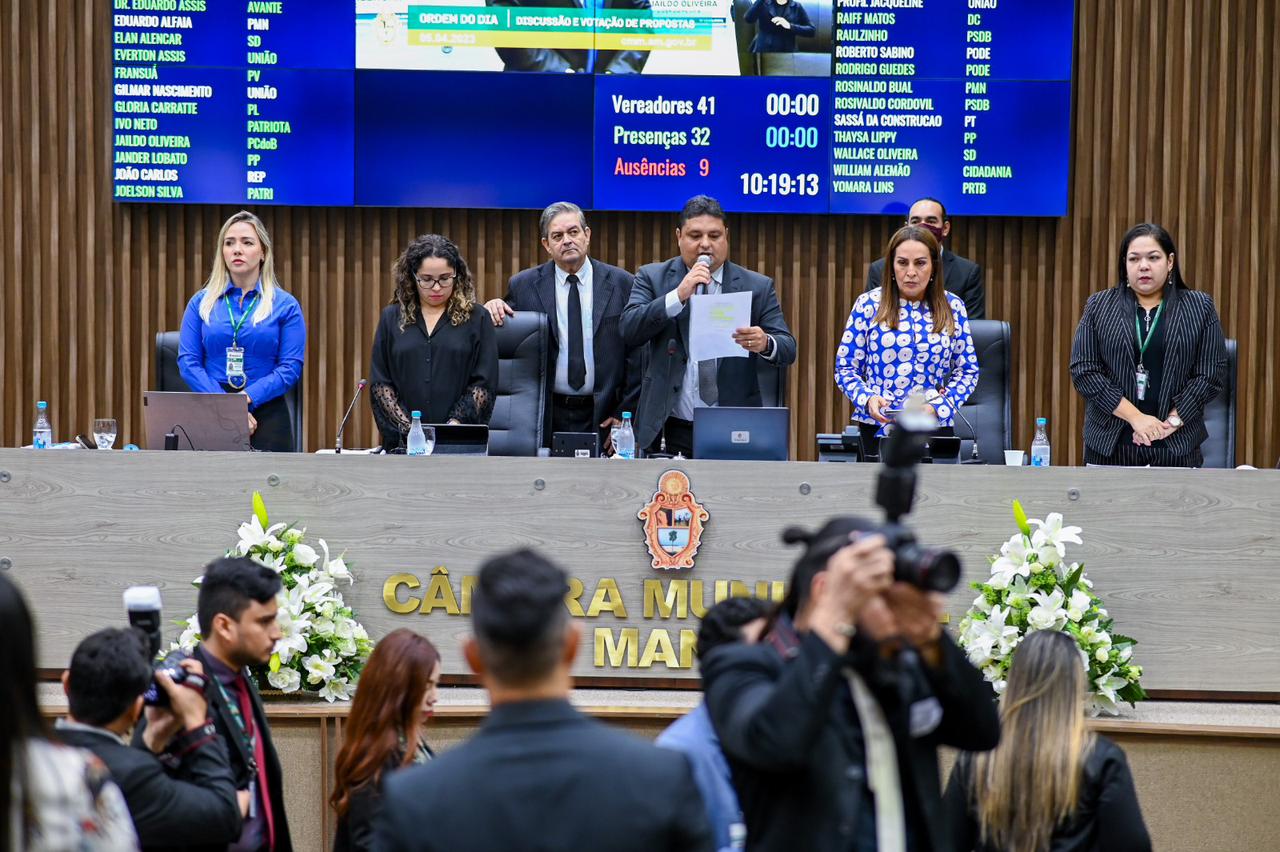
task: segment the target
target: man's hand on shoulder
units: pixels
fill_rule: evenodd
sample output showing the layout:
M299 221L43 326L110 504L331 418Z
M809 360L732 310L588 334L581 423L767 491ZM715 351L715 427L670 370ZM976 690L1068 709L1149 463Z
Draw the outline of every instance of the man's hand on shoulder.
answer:
M483 305L488 312L494 325L500 327L504 324L504 320L506 316L514 316L515 312L503 299L497 298L490 300Z

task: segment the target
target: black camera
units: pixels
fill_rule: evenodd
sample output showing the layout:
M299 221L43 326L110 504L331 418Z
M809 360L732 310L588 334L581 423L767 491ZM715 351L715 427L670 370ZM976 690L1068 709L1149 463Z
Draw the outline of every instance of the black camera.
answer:
M916 491L916 468L927 451L929 439L937 424L935 418L924 408L923 401L911 398L897 419L887 437L880 442L882 467L878 473L875 500L885 513L886 523L875 531L885 536L888 547L895 553L895 579L928 591L949 592L958 584L961 572L959 557L950 550L920 547L913 532L900 522L911 511Z
M204 692L207 682L203 676L189 671L179 664L189 656L179 650L174 650L159 659L162 642L161 619L161 596L156 586L137 586L128 588L124 594L124 601L130 624L145 637L155 673L164 672L177 684ZM169 695L154 677L143 694L144 702L147 706L168 707L170 703Z

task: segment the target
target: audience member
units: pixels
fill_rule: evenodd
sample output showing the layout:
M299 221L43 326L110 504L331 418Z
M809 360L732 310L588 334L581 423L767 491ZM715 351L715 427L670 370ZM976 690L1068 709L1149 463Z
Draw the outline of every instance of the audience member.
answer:
M894 234L885 251L891 273L882 287L860 295L855 302L836 352L835 381L853 404L852 418L859 423L864 443L882 433L910 394L921 392L940 425L939 434L951 435L957 408L966 401L978 383L979 367L963 303L959 297L945 290L938 243L931 231L919 225L906 225Z
M971 320L985 319L985 294L981 266L973 261L955 254L945 247L945 242L951 231L951 224L944 206L940 200L926 197L914 202L909 211L905 224L922 226L932 233L941 247L940 262L947 291L958 295L965 304L967 317ZM869 292L882 286L885 258L878 258L869 267L865 290Z
M278 286L271 240L262 222L253 214L243 210L230 217L221 227L211 273L205 287L188 301L181 328L178 364L182 377L192 391L206 393L243 393L248 399L251 445L258 450L295 451L303 436L293 434L293 420L283 395L301 378L306 342L306 327L298 301Z
M542 442L549 447L554 432L597 432L605 443L611 426L620 425L622 411L635 411L639 396L641 349L624 345L619 326L622 312L630 297L634 277L622 269L588 257L591 233L581 208L569 202L555 202L545 209L540 218L541 244L551 260L536 267L520 271L510 279L505 299L491 299L485 306L497 327L517 311L541 312L548 317L549 334L546 376L546 415Z
M629 346L647 346L647 366L634 426L637 448L662 449L692 457L692 423L695 406L760 406L762 398L757 371L757 358L781 365L792 364L796 358L796 342L787 325L771 279L728 261L729 243L724 210L716 200L702 194L689 199L680 213L676 233L680 254L669 260L640 268L622 319L622 335ZM751 294L750 325L734 330L733 339L749 356L695 361L690 356L690 299L696 294L713 294L747 292Z
M745 848L746 827L733 785L731 773L712 724L705 699L697 707L672 724L657 737L656 745L684 753L691 763L694 779L702 795L718 852ZM712 607L701 620L698 633L696 651L700 660L712 650L723 645L742 641L753 643L758 640L769 613L767 604L759 599L746 597L730 597Z
M414 239L396 261L393 272L396 285L392 300L382 312L373 341L370 378L372 410L387 451L403 448L411 425L411 411L420 410L423 423L487 424L491 416L498 383L498 356L495 336L488 313L476 307L474 283L467 265L455 244L441 235L429 234Z
M870 526L858 518L837 517L814 533L788 529L785 540L806 542L806 551L795 564L785 600L765 639L754 645L725 645L710 652L701 663L711 717L731 767L753 850L895 850L934 852L952 849L943 818L936 749L939 743L972 750L991 749L1000 735L990 688L939 626L944 597L893 580L895 556L880 535L862 535Z
M0 827L0 852L124 852L137 849L137 839L124 798L110 778L106 767L89 752L51 741L37 702L34 624L28 607L16 585L0 571L0 812L6 819Z
M1000 745L986 754L961 754L949 780L945 801L951 830L960 852L1150 852L1151 845L1124 753L1115 743L1087 731L1084 718L1087 678L1079 647L1070 635L1055 631L1039 631L1029 634L1016 649L1000 708L1002 732Z
M1204 422L1204 406L1222 390L1226 363L1225 343L1220 321L1210 295L1190 289L1182 277L1172 238L1159 224L1138 224L1122 237L1118 262L1119 284L1090 296L1073 339L1070 367L1073 384L1086 402L1084 427L1085 463L1103 465L1198 467L1204 463L1200 445L1209 437Z
M292 843L284 803L282 770L259 695L247 667L267 664L281 635L277 622L277 596L283 587L278 573L245 556L215 560L206 567L198 592L197 613L202 639L192 655L202 666L209 682L206 693L216 734L226 745L236 789L248 792L248 808L240 838L225 848L232 852L292 852ZM144 717L135 730L134 745L144 745L148 720Z
M407 766L425 763L434 756L423 735L423 727L436 702L441 669L439 652L427 638L402 627L391 632L376 645L362 672L346 724L344 742L336 758L334 791L329 799L339 817L333 852L366 852L373 849L374 827L382 808L382 783L390 773Z
M569 587L564 572L532 551L519 551L490 559L481 568L472 599L473 636L465 644L466 659L489 693L492 710L473 739L426 764L395 773L385 781L385 803L379 820L376 846L386 852L421 850L532 852L536 850L591 850L597 852L662 852L666 850L712 850L712 841L703 805L685 758L609 728L579 713L570 705L571 667L579 647L582 627L569 619L564 599Z
M146 749L131 747L127 738L144 710L144 693L153 681L153 671L145 641L133 629L107 628L90 635L79 643L61 680L70 705L67 719L58 722L58 734L64 742L92 751L106 764L125 797L142 848L190 847L193 836L209 847L224 848L241 835L243 817L225 747L208 718L206 699L201 690L175 683L167 673L155 673L155 680L169 700L169 707L147 706ZM188 659L181 664L188 671L203 676L201 663Z

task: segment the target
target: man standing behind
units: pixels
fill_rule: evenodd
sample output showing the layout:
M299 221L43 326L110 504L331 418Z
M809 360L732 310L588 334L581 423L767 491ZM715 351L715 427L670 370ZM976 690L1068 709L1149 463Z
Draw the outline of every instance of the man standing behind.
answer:
M982 268L975 262L955 254L947 248L944 241L951 231L951 225L944 206L940 200L926 197L916 201L910 208L906 223L912 225L919 225L930 230L942 245L941 262L945 289L961 297L965 304L967 316L970 320L985 319L985 292L982 276ZM882 285L884 261L882 257L874 261L869 268L865 291L870 291Z
M658 748L582 715L570 705L571 668L581 640L581 625L570 620L563 599L569 587L564 572L532 551L519 551L490 559L481 568L472 600L472 637L465 643L465 657L489 693L491 711L474 738L428 763L392 774L387 780L375 848L388 852L407 850L462 852L533 852L537 850L591 850L595 852L657 852L685 850L712 851L712 841L701 799L684 756Z
M497 327L516 311L540 311L548 316L550 337L547 370L547 417L543 432L543 445L550 446L553 432L602 432L602 440L611 426L620 425L622 411L634 411L639 395L640 349L624 347L618 324L631 292L633 277L622 269L588 257L591 232L581 208L571 202L557 202L545 208L540 219L541 244L551 259L542 265L519 272L511 278L505 299L494 299L484 304Z
M761 406L761 393L757 372L758 357L782 366L796 361L796 343L786 323L771 279L728 262L729 244L724 212L718 201L702 194L688 200L681 211L676 232L680 255L664 262L646 265L639 270L622 321L622 335L628 345L648 345L648 365L641 392L635 426L636 446L655 450L665 436L666 449L692 458L692 421L695 406ZM689 300L694 294L751 292L751 325L736 329L733 338L750 356L698 362L689 358Z
M281 634L277 622L277 595L283 586L276 572L246 557L218 559L206 567L198 593L197 612L202 639L192 656L202 664L209 682L206 692L216 734L225 742L237 790L248 792L248 811L239 839L226 848L231 852L293 852L284 805L281 768L261 702L246 667L267 664ZM144 741L145 726L141 724L134 734L135 746Z
M124 795L142 848L173 847L190 848L192 838L223 848L241 835L242 815L225 748L208 719L206 699L199 689L175 683L165 672L154 674L157 687L169 698L169 707L146 707L148 725L145 748L131 747L126 738L144 711L143 692L152 684L153 672L146 645L134 630L110 627L88 636L77 647L61 680L69 703L68 718L57 722L58 737L69 745L88 749L104 762ZM181 666L191 672L202 674L200 662L185 659Z

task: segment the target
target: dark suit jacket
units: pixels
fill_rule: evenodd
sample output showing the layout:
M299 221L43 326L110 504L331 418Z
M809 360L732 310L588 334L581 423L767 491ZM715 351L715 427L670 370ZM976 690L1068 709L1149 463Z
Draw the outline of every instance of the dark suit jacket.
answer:
M606 850L612 852L712 851L713 842L704 807L685 756L664 750L584 716L561 699L496 705L473 739L424 765L395 772L384 781L384 804L374 847L385 852L470 852L541 852L545 850Z
M867 777L862 733L842 668L851 661L876 696L894 733L908 830L920 852L950 852L952 847L944 824L936 748L941 743L972 751L992 748L999 740L999 721L990 688L945 633L942 638L943 663L938 670L923 670L943 713L940 725L931 733L915 739L908 732L908 713L895 691L870 674L875 667L875 644L856 635L848 658L841 658L816 635L808 634L784 643L787 659L773 637L756 645L737 644L714 649L701 662L708 709L732 770L753 850L844 852L854 847Z
M1132 402L1137 399L1136 362L1135 298L1126 285L1117 285L1089 297L1072 344L1070 367L1073 384L1086 402L1084 444L1097 453L1111 455L1126 424L1112 413L1124 397ZM1193 452L1208 437L1203 418L1204 405L1222 391L1226 361L1225 340L1212 298L1202 292L1186 289L1170 288L1161 320L1165 327L1164 360L1157 416L1164 420L1175 407L1184 424L1162 443L1171 453L1180 456Z
M240 837L242 821L225 745L219 738L195 735L199 744L182 754L175 770L170 774L155 755L146 749L124 745L108 733L60 727L57 737L69 745L90 750L105 763L124 796L142 847L147 850L194 848L192 841L197 838L200 845L224 848Z
M496 48L506 71L551 72L561 73L586 71L590 51L582 49L525 48ZM594 73L625 74L640 74L650 54L648 50L606 51L597 51ZM486 5L518 8L531 11L546 9L581 9L585 7L581 0L486 0ZM604 0L604 9L645 10L650 9L650 0Z
M635 426L636 446L642 448L650 446L656 438L679 398L688 360L689 308L687 304L676 318L668 318L666 311L666 295L676 288L690 270L679 256L666 261L647 265L639 270L621 321L623 337L628 346L646 345L647 367L643 378ZM727 261L722 276L722 293L748 291L752 294L751 323L773 336L777 347L774 362L781 366L795 362L797 351L796 342L787 325L771 279ZM757 373L757 354L752 353L746 358L725 358L720 360L718 371L719 403L724 406L760 406L761 395Z
M630 296L634 277L622 269L590 258L592 268L592 343L595 373L595 402L593 423L597 426L609 417L621 418L622 411L634 411L639 399L642 351L640 346L626 347L619 328L621 316ZM548 316L549 338L546 378L546 414L543 432L545 445L550 446L552 398L556 362L561 344L556 318L555 265L549 261L542 265L521 271L511 278L504 301L514 310L542 312Z
M250 691L256 731L262 739L273 818L275 839L274 852L293 852L283 797L283 775L280 762L272 741L270 730L260 698L250 677ZM206 693L210 716L219 737L226 746L236 789L246 789L255 777L249 767L252 756L219 690L211 681L213 675L209 673L210 683ZM206 672L210 672L209 655L198 645L192 656L203 663ZM133 742L135 746L141 745L145 724L145 716L135 729ZM225 850L226 843L208 848Z
M968 319L985 319L985 291L982 278L982 268L973 261L955 254L944 247L942 253L943 278L945 289L960 296L965 303ZM869 291L881 286L885 261L881 257L872 263L869 269L865 290Z

